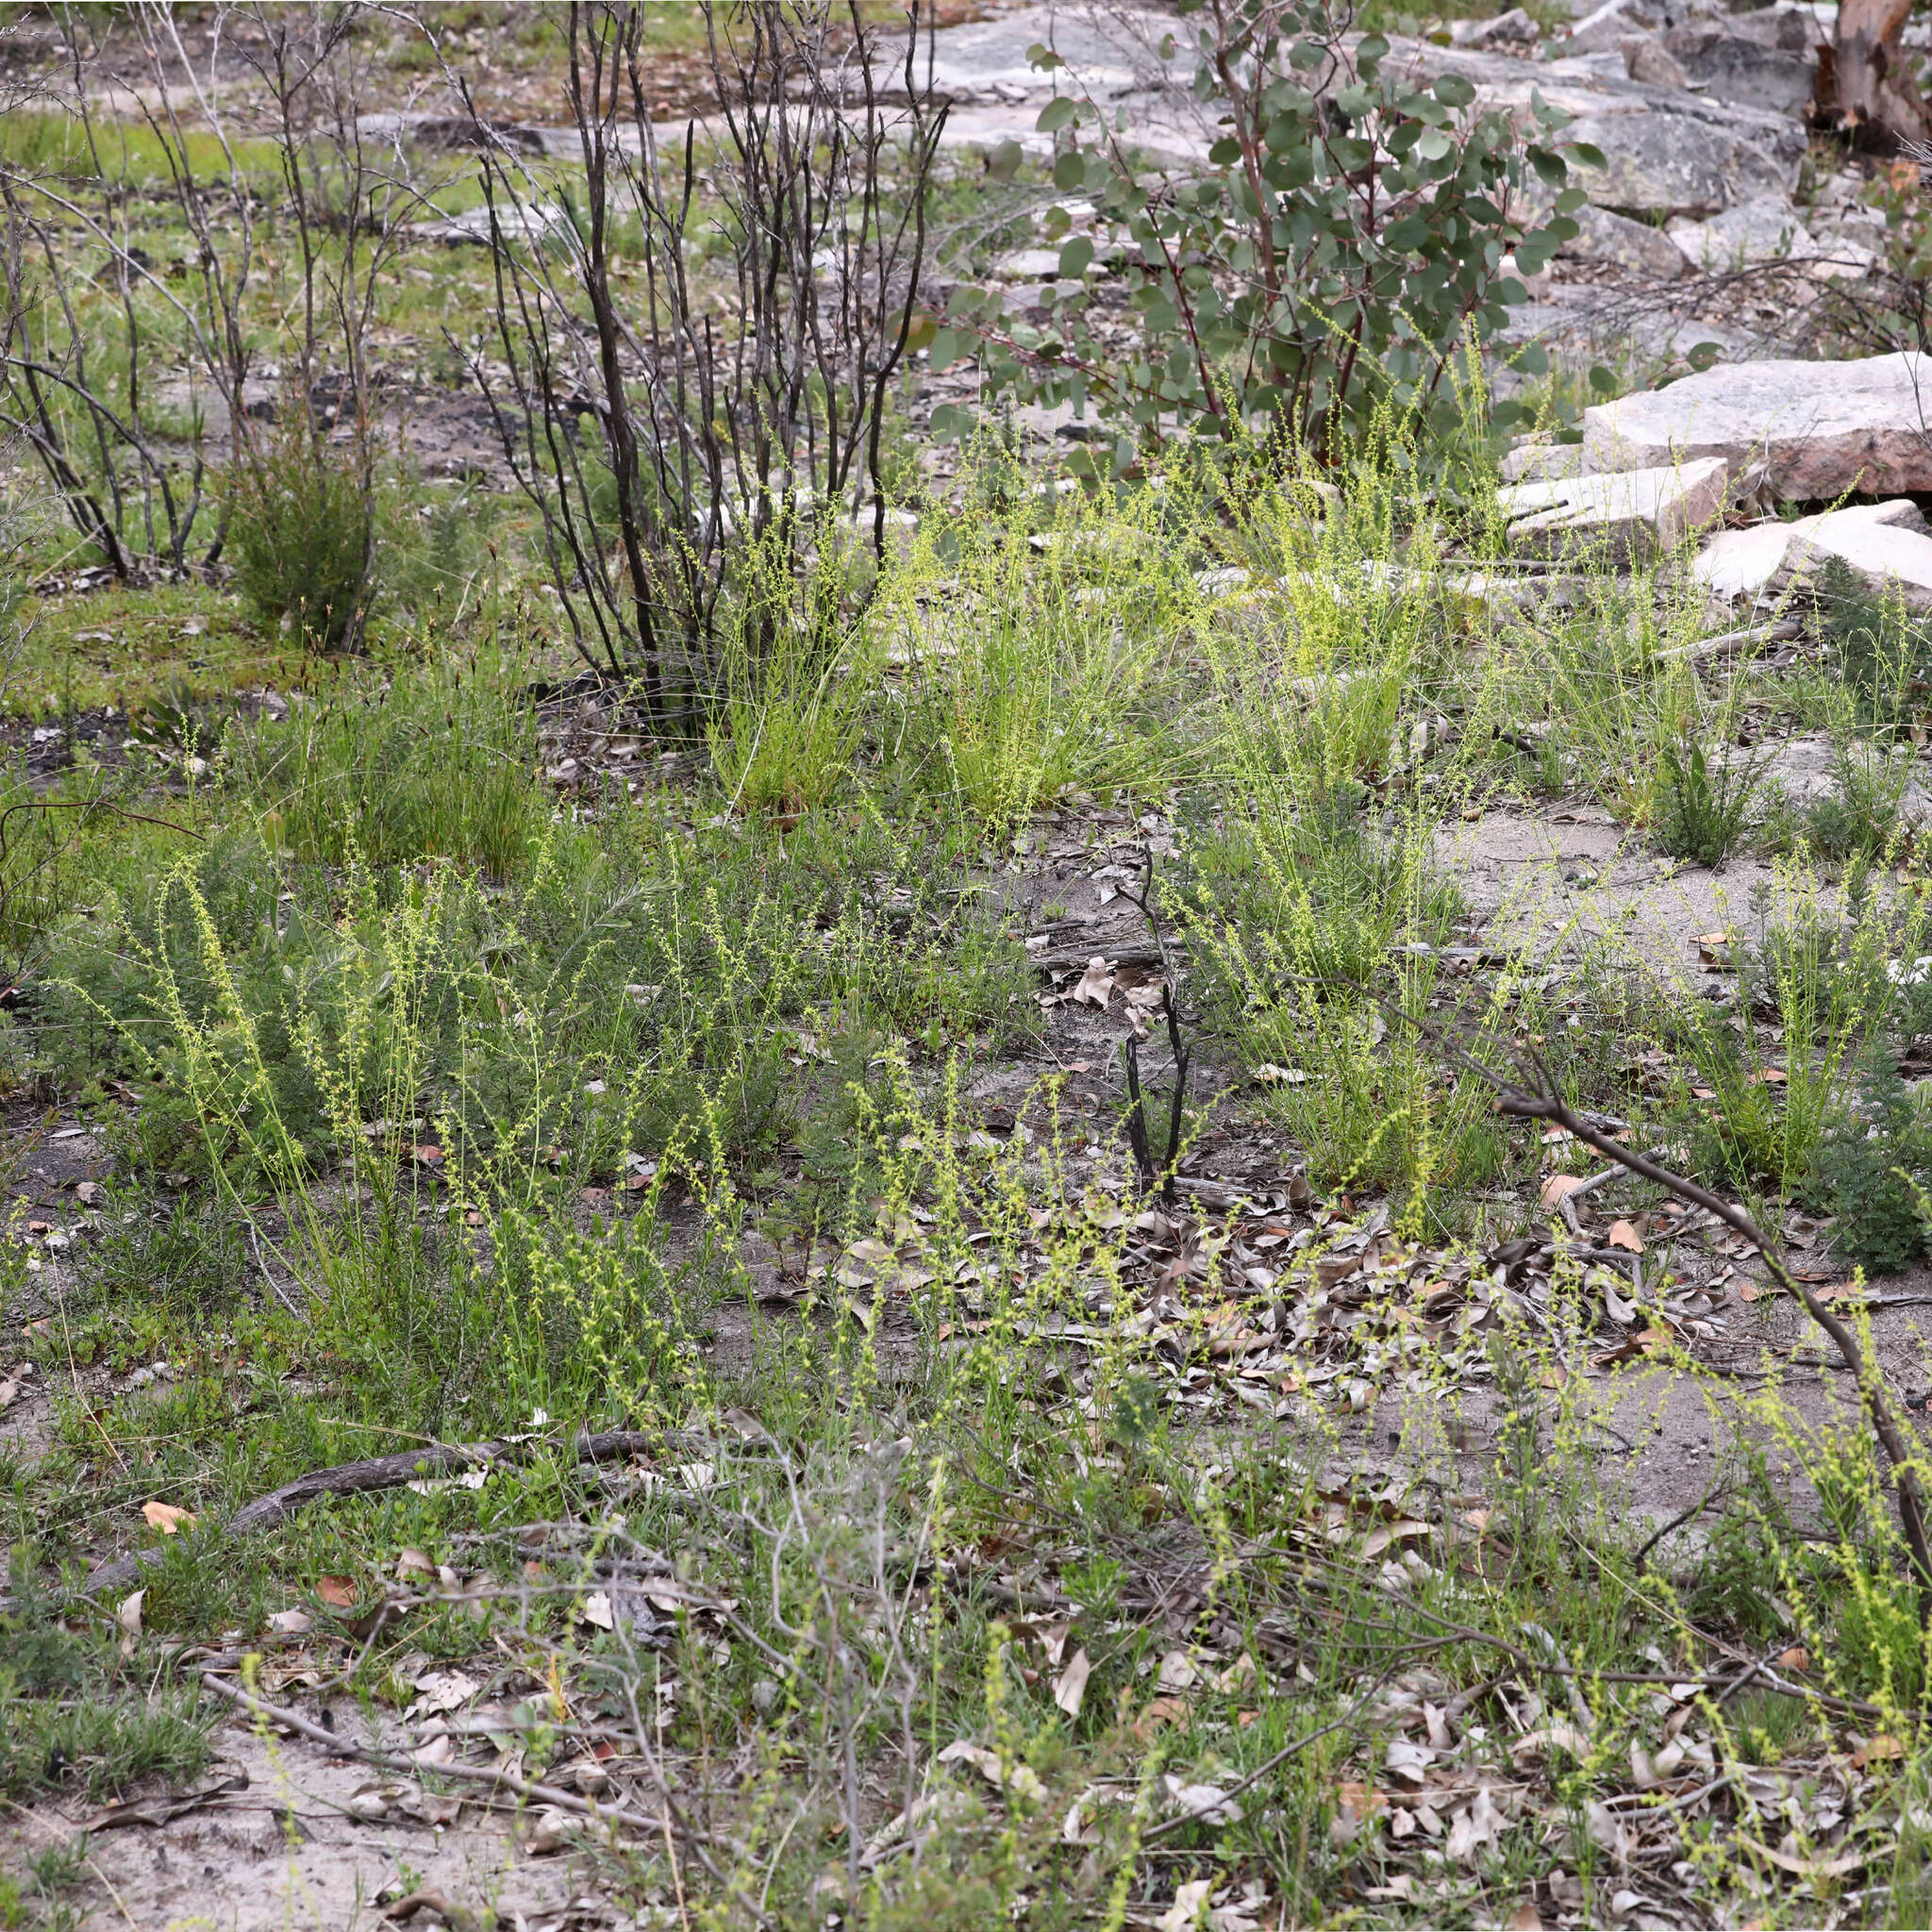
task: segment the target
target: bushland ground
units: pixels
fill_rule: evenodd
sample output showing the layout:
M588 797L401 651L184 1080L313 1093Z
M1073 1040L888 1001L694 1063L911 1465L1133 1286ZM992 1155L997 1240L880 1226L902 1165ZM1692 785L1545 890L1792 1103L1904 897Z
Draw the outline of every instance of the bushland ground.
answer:
M1024 425L927 462L916 356L889 399L892 542L823 526L809 644L734 657L701 717L667 731L573 650L541 528L458 364L494 300L489 250L402 238L375 279L365 341L388 372L367 609L344 642L229 562L116 573L17 441L7 479L0 1454L11 1580L0 1625L0 1922L9 1924L693 1926L1924 1924L1927 1647L1889 1469L1838 1352L1722 1221L1497 1105L1498 1083L1541 1082L1593 1128L1741 1204L1860 1334L1912 1446L1924 1410L1932 972L1917 798L1924 629L1844 583L1782 609L1775 651L1698 648L1718 625L1676 551L1626 569L1587 554L1511 604L1479 379L1451 440L1394 413L1320 469L1272 451L1061 489ZM554 22L473 9L453 27L527 113L558 82ZM119 204L154 258L185 243L132 120ZM88 178L57 115L0 121L10 158ZM991 252L983 170L959 161L930 191ZM154 351L155 447L186 450L188 381ZM295 249L265 140L258 243ZM242 318L273 350L291 312L270 276ZM274 506L210 483L240 546ZM399 26L375 67L407 99L418 46ZM56 223L48 262L92 263L92 232ZM1825 785L1781 786L1793 742L1824 758ZM344 499L322 492L305 537L322 547ZM698 54L665 9L664 71ZM455 165L442 213L481 199Z

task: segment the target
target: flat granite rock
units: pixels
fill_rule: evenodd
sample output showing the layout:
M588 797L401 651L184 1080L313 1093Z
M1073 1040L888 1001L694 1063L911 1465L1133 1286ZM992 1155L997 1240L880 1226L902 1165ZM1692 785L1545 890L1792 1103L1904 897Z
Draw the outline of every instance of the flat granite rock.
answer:
M1832 529L1821 528L1794 539L1787 552L1781 575L1795 582L1810 582L1832 558L1842 561L1874 595L1916 613L1932 611L1932 537L1892 525L1868 524Z
M1741 528L1720 530L1706 543L1692 566L1692 575L1712 593L1732 603L1742 603L1777 591L1790 580L1786 562L1795 541L1813 537L1828 551L1847 533L1874 526L1925 535L1925 519L1911 498L1897 498L1873 504L1848 506L1841 509L1790 521L1770 521Z
M1724 509L1729 472L1723 458L1712 458L1654 468L1532 482L1500 490L1497 502L1507 522L1506 541L1515 553L1550 558L1595 553L1620 562L1636 561L1664 550L1712 521Z
M1771 360L1732 364L1683 378L1659 391L1642 392L1587 408L1583 420L1583 464L1589 473L1647 470L1674 461L1721 457L1736 470L1762 463L1765 485L1779 501L1830 501L1850 492L1877 495L1932 491L1932 360L1909 352L1842 361Z
M1753 107L1786 115L1801 114L1814 93L1814 64L1809 53L1769 46L1716 25L1702 24L1667 32L1662 42L1692 82L1700 84L1710 97L1731 104Z
M1587 204L1572 216L1578 228L1577 235L1558 247L1559 256L1609 262L1630 274L1657 280L1674 280L1688 272L1685 253L1669 235L1653 226Z

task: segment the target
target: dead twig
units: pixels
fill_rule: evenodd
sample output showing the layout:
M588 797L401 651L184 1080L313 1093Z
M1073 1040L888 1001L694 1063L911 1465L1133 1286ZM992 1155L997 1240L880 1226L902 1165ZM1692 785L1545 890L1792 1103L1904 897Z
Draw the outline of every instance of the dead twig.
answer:
M1153 1156L1140 1078L1138 1017L1124 1045L1129 1100L1126 1127L1141 1192L1148 1195L1158 1185L1163 1205L1171 1208L1175 1203L1175 1171L1180 1152L1190 1060L1174 999L1174 973L1158 915L1152 906L1153 852L1147 852L1141 893L1121 892L1142 912L1158 955L1163 974L1161 1007L1168 1032L1174 1066L1174 1081L1164 1158L1157 1164Z
M279 1524L295 1511L323 1496L375 1492L400 1487L412 1480L480 1465L525 1460L545 1448L554 1448L575 1463L611 1461L659 1449L665 1441L660 1435L638 1431L581 1433L568 1445L541 1441L493 1441L468 1444L441 1444L310 1472L242 1507L209 1537L208 1541L233 1541ZM78 1594L91 1598L134 1582L145 1568L162 1560L165 1546L157 1545L135 1552L95 1571L82 1585ZM10 1599L0 1599L0 1613L11 1607Z
M1740 1207L1726 1202L1697 1183L1621 1144L1576 1114L1555 1090L1553 1082L1539 1082L1541 1091L1527 1091L1498 1079L1497 1110L1508 1117L1541 1120L1563 1128L1628 1171L1708 1211L1755 1246L1776 1283L1803 1304L1810 1317L1831 1340L1857 1384L1872 1427L1887 1457L1892 1476L1900 1523L1919 1586L1921 1623L1932 1623L1932 1543L1928 1543L1924 1508L1909 1448L1893 1416L1880 1379L1853 1333L1810 1289L1791 1273L1775 1244Z

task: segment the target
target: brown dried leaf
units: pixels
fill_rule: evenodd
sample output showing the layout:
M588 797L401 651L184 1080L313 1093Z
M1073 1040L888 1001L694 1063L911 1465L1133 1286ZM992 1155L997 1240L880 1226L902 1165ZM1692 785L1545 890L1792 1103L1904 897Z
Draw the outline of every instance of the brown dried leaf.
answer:
M358 1601L358 1587L354 1578L342 1575L325 1574L317 1578L316 1591L321 1600L337 1608L351 1608Z
M247 1774L237 1771L222 1776L207 1788L192 1792L170 1795L165 1794L110 1805L81 1822L79 1829L84 1833L95 1833L115 1828L136 1825L157 1828L248 1786Z
M1362 1544L1361 1555L1363 1561L1381 1556L1393 1542L1418 1538L1426 1538L1429 1533L1429 1524L1415 1519L1403 1518L1372 1530Z
M1191 1723L1191 1710L1185 1699L1173 1696L1159 1696L1150 1701L1133 1725L1135 1736L1145 1743L1160 1724L1170 1723L1184 1726Z
M1767 1846L1740 1834L1737 1841L1781 1870L1811 1881L1840 1877L1862 1868L1876 1855L1874 1851L1857 1851L1830 1861L1810 1861Z
M175 1535L182 1526L192 1527L197 1519L193 1513L184 1508L157 1501L149 1501L142 1506L142 1514L148 1524L164 1535Z
M1644 1250L1644 1243L1633 1224L1623 1218L1613 1223L1607 1236L1607 1244L1635 1254L1641 1254Z

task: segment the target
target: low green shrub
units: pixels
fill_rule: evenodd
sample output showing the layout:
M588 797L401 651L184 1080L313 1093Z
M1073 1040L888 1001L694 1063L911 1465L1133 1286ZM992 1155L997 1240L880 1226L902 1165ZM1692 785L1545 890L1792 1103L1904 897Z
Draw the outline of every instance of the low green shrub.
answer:
M332 651L359 644L376 595L376 510L367 456L339 457L318 433L308 409L298 403L285 409L282 422L240 462L230 475L227 541L238 590L258 622L274 627L289 622L305 647Z
M1875 597L1841 558L1831 558L1819 575L1818 589L1824 639L1859 724L1888 734L1924 712L1928 691L1932 691L1932 622L1909 616L1897 601Z
M1722 865L1739 845L1747 825L1758 768L1725 756L1712 759L1700 743L1665 747L1662 756L1664 777L1660 792L1656 833L1661 846L1673 858L1687 859L1712 869Z
M540 789L534 720L513 694L520 680L516 663L491 656L436 665L423 675L390 677L373 691L342 684L320 701L295 709L286 723L230 737L238 783L264 808L267 837L298 861L385 867L438 858L478 867L494 881L520 872L550 808Z
M1898 1074L1888 1041L1873 1053L1861 1070L1856 1106L1836 1121L1820 1146L1816 1166L1823 1197L1837 1218L1833 1240L1835 1252L1874 1274L1897 1273L1928 1251L1925 1182L1932 1174L1932 1121Z
M58 1621L55 1607L37 1588L31 1565L15 1561L10 1587L13 1608L0 1619L0 1795L14 1801L46 1791L75 1790L96 1802L145 1778L191 1779L211 1757L210 1736L219 1713L197 1706L196 1690L151 1687L151 1667L126 1668L107 1638L94 1629L75 1630Z

